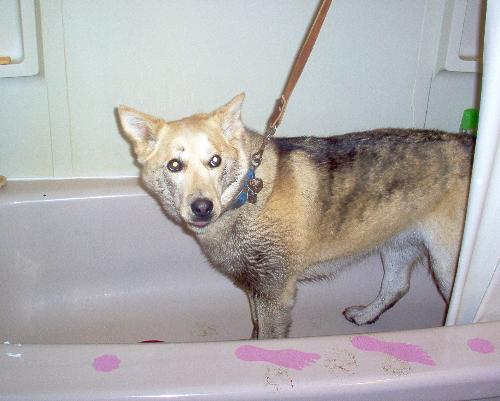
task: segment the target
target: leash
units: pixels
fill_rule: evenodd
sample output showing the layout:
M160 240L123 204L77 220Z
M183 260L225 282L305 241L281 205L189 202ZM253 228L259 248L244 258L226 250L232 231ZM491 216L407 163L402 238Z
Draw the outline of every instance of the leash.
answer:
M268 121L267 126L262 143L258 151L251 155L250 167L244 182L244 186L242 190L238 195L236 199L236 207L239 207L247 201L254 204L257 200L257 195L261 190L263 186L262 179L255 177L255 171L261 164L265 147L271 140L282 121L289 99L299 79L311 53L326 16L332 0L322 0L318 8L314 19L308 30L307 35L295 60L285 86L280 97L276 102L274 109Z

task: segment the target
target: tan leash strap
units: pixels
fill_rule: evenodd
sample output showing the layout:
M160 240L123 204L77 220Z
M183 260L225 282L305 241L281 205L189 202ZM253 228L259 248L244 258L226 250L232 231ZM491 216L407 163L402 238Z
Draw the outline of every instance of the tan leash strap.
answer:
M320 5L316 12L315 17L308 31L307 35L295 60L283 91L280 97L277 101L274 109L268 121L267 127L262 145L257 152L253 154L251 164L255 169L260 165L266 144L270 141L281 122L290 97L298 81L311 53L324 21L332 1L333 0L322 0Z
M263 187L263 182L261 178L255 177L255 170L261 163L266 144L271 140L282 120L289 99L298 81L311 53L326 16L332 0L322 0L320 5L316 12L314 20L309 28L307 35L295 60L283 91L280 97L277 101L274 110L269 119L264 137L260 147L258 151L252 154L251 158L249 171L240 191L233 201L238 207L247 201L253 203L257 203L257 195Z
M302 46L296 58L284 89L280 97L277 101L275 108L267 124L275 129L281 124L288 101L298 81L311 53L331 4L332 0L322 0Z

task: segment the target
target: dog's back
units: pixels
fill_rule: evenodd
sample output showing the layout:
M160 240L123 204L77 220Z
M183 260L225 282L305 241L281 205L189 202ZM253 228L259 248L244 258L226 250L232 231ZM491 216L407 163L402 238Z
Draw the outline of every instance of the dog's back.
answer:
M293 229L307 232L307 236L300 238L301 243L311 237L303 251L310 250L311 258L317 259L319 254L325 260L351 255L360 249L368 249L384 243L397 233L432 215L438 209L449 208L450 218L457 213L463 217L470 174L473 137L433 131L401 130L389 129L371 131L324 138L307 137L303 138L279 138L275 141L278 158L275 191L269 202L275 213L293 213L298 226Z

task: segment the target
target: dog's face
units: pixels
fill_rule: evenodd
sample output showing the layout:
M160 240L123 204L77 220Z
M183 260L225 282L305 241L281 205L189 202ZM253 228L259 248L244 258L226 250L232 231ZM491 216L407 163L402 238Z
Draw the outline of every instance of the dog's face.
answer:
M141 176L148 188L157 195L163 207L172 218L178 222L185 222L188 228L195 232L202 232L210 223L214 222L231 203L240 190L240 182L247 172L249 159L244 147L245 130L241 120L241 105L244 97L242 93L224 106L208 114L198 114L178 121L168 122L145 114L125 106L118 107L118 115L125 135L132 144L138 163L142 166Z

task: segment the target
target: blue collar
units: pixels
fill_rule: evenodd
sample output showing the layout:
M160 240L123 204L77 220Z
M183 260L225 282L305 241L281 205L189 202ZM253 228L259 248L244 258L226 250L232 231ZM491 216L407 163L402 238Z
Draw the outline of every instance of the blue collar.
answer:
M233 208L238 208L245 204L248 200L249 192L253 192L249 187L248 185L249 181L255 178L255 171L254 167L250 167L247 173L243 183L243 186L240 192L236 198L233 203Z

